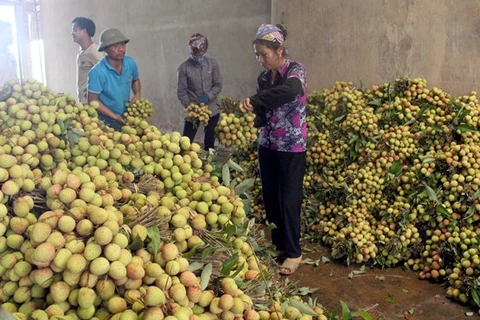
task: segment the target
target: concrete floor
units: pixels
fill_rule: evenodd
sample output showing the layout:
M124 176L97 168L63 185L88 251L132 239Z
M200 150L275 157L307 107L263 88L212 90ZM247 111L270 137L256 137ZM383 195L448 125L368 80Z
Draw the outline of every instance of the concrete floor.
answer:
M320 262L319 267L315 270L313 265L303 264L294 275L289 277L294 281L298 281L298 287L307 286L313 288L319 288L319 290L311 295L328 311L337 310L337 314L341 313L340 301L344 301L351 311L366 311L377 320L392 320L396 319L415 320L449 320L478 318L477 311L446 298L444 288L439 284L429 282L425 280L418 280L416 272L403 270L399 267L385 269L365 267L365 273L355 275L349 279L349 274L356 270L360 270L361 265L354 265L347 266L343 263L330 261L324 264ZM303 258L309 258L314 261L325 257L331 260L330 249L319 245L305 244L305 248L314 249L311 253L304 254ZM473 316L467 316L467 312L473 312Z

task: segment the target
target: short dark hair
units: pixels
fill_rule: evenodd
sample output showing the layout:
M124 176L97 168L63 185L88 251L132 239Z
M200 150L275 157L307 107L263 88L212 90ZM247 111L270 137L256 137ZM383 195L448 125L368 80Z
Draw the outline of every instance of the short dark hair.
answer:
M84 17L77 17L72 20L72 23L78 26L79 28L84 29L86 30L88 35L91 37L93 37L95 33L96 28L94 23L91 19Z

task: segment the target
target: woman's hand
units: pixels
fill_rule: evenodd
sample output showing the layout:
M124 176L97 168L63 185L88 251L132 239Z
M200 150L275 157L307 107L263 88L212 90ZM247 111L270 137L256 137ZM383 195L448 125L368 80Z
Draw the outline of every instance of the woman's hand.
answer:
M241 100L239 107L240 110L245 113L245 112L252 111L253 109L253 107L251 103L249 98L248 98Z

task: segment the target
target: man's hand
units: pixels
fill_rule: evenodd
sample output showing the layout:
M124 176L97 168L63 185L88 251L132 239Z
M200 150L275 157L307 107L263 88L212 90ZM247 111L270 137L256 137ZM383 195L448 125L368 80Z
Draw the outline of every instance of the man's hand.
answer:
M115 115L112 119L118 122L119 124L124 125L126 123L123 117L120 115L115 114Z
M133 103L141 98L140 95L140 93L137 94L136 94L130 99L130 103Z
M241 100L239 107L240 111L244 112L252 111L253 109L253 107L251 103L249 98L248 98Z

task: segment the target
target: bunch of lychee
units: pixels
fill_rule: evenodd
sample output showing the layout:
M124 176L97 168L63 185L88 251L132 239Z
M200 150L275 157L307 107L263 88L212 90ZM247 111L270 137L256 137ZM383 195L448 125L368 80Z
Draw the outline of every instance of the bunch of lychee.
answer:
M190 121L194 123L200 123L204 125L208 124L208 122L212 113L208 106L203 103L198 104L192 103L183 109L187 120Z
M148 99L142 97L142 98L139 99L131 103L127 103L127 107L125 112L123 116L126 117L133 117L142 120L148 120L152 115L154 110L153 105Z

